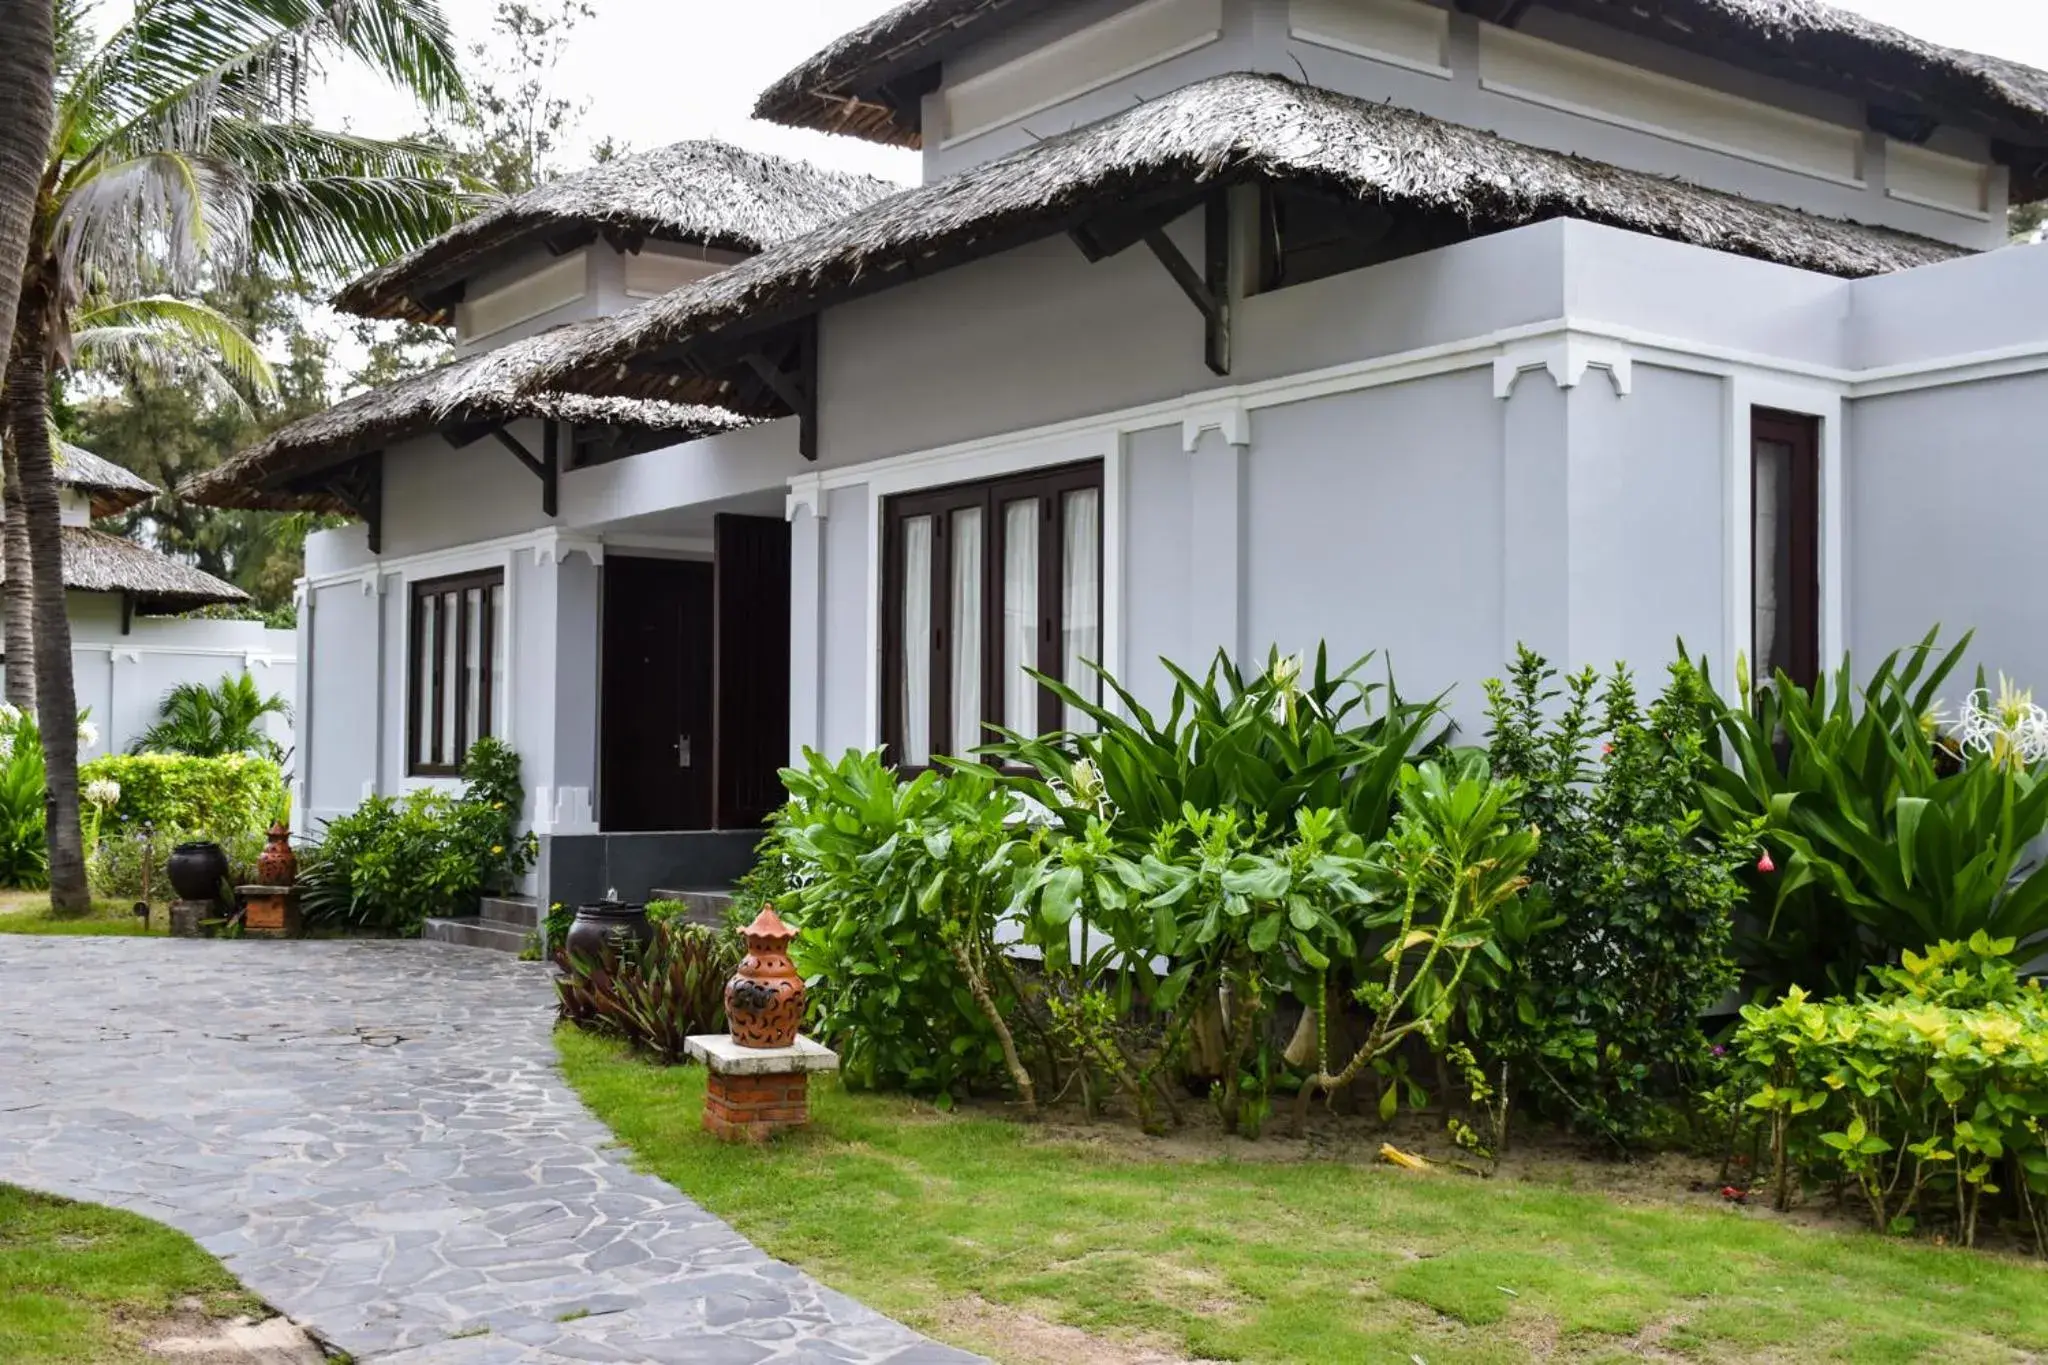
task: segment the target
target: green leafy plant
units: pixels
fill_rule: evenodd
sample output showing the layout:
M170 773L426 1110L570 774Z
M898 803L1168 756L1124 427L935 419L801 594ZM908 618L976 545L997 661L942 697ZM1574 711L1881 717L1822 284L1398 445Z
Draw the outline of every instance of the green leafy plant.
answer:
M1987 1206L2003 1203L2030 1233L2038 1254L2048 1255L2048 999L2038 981L2021 982L2010 960L2015 944L1977 933L1967 943L1943 942L1923 954L1906 951L1899 967L1874 970L1871 994L1818 1003L1796 988L1774 1004L1746 1006L1733 1042L1746 1109L1768 1128L1776 1203L1788 1207L1796 1182L1845 1182L1863 1198L1875 1230L1896 1233L1944 1223L1965 1246L1977 1242Z
M1335 809L1346 829L1370 843L1390 824L1401 765L1440 742L1447 731L1440 698L1418 704L1401 701L1390 674L1384 684L1359 681L1371 655L1332 675L1324 648L1318 649L1312 673L1296 658L1273 652L1264 671L1247 677L1221 652L1201 680L1163 660L1176 685L1166 719L1157 721L1115 677L1096 669L1120 709L1097 704L1057 680L1033 674L1095 728L1031 738L1010 731L983 752L1035 774L1015 783L1078 832L1096 805L1114 811L1119 837L1135 849L1158 830L1182 820L1186 810L1232 811L1256 840L1291 838L1298 809ZM1100 802L1073 800L1077 764L1086 762Z
M119 797L104 813L100 833L110 836L146 825L162 830L199 831L219 840L267 827L284 784L277 763L236 753L215 757L155 753L100 756L80 766L81 788L108 781L118 786Z
M1029 865L1028 837L1014 822L1019 803L978 765L949 774L930 769L904 781L875 753L850 752L835 764L807 750L805 767L782 772L791 800L774 821L780 847L804 868L804 879L777 909L801 927L791 953L810 984L814 1028L842 1048L844 1073L853 1084L947 1097L1006 1079L1028 1108L1036 1097L1012 1028L1020 993L1009 962L997 949L997 930Z
M653 942L641 951L623 953L608 947L597 962L558 951L556 980L562 1018L585 1028L613 1034L665 1065L686 1061L685 1043L689 1036L725 1032L724 989L740 958L730 937L703 926L670 922L656 924Z
M270 715L290 716L290 708L281 695L264 696L250 675L230 673L211 686L197 683L178 684L161 701L159 719L132 744L131 753L175 753L206 757L220 757L233 754L251 755L282 763L285 752L263 729L264 718Z
M1451 765L1428 763L1404 771L1394 828L1353 870L1328 857L1311 861L1311 883L1296 881L1283 898L1291 924L1302 923L1301 907L1331 900L1358 907L1357 931L1335 941L1327 958L1348 961L1356 984L1351 993L1367 1018L1360 1040L1334 1069L1326 1029L1318 1038L1316 1065L1298 1093L1296 1123L1298 1131L1315 1094L1340 1092L1368 1068L1393 1061L1395 1052L1412 1034L1440 1047L1474 959L1491 943L1501 911L1520 896L1527 881L1524 871L1538 850L1538 835L1517 812L1518 783L1489 775L1481 758L1473 756ZM1381 1117L1391 1117L1403 1087L1387 1086L1382 1090ZM1316 998L1321 1020L1330 1019L1326 976Z
M1720 757L1706 798L1709 815L1720 828L1760 818L1776 871L1758 879L1766 936L1799 944L1808 960L1789 964L1808 987L1846 987L1862 967L1931 942L1967 940L1979 931L1994 939L2011 939L2022 958L2048 946L2048 866L2028 851L2048 830L2048 790L2031 699L2009 689L1994 698L1981 680L1963 709L1983 743L1965 746L1942 726L1939 692L1971 643L1969 635L1943 650L1936 628L1915 646L1889 654L1859 689L1848 662L1808 690L1781 675L1759 689L1750 706L1738 699L1713 708Z
M1752 857L1753 822L1732 821L1723 834L1702 825L1702 789L1713 769L1700 716L1713 701L1702 676L1685 662L1672 667L1665 691L1644 712L1627 670L1618 669L1604 681L1590 668L1563 680L1542 658L1524 647L1507 679L1489 682L1490 758L1494 771L1519 783L1522 815L1542 831L1525 906L1506 917L1465 1024L1495 1074L1504 1066L1519 1097L1627 1148L1640 1142L1662 1121L1662 1106L1685 1096L1696 1083L1689 1070L1707 1048L1698 1019L1734 986L1733 914L1743 894L1736 870Z
M45 827L46 784L41 741L33 720L11 707L0 713L0 886L22 889L41 889L48 886L48 863Z
M485 738L472 745L464 765L464 786L459 797L424 789L400 799L378 795L323 827L318 845L301 858L302 907L309 924L415 937L425 919L471 914L482 896L506 890L529 868L538 850L534 836L515 833L520 804L518 756L500 741Z

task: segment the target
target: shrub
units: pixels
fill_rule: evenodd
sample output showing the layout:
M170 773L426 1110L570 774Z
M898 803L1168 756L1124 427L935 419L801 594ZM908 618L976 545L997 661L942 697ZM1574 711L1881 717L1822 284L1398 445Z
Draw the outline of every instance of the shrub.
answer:
M597 963L558 952L556 960L561 970L556 979L562 1017L585 1028L613 1034L666 1065L684 1062L688 1036L725 1032L724 989L740 957L730 936L702 926L670 921L656 923L653 943L643 951L623 953L608 949Z
M807 750L805 767L782 773L792 801L776 816L776 837L805 870L805 881L777 909L802 928L791 952L810 985L813 1028L842 1049L844 1076L854 1085L945 1096L1009 1079L1027 1101L1034 1088L1018 1060L1007 1021L1015 1014L1019 992L1007 961L996 949L996 927L1027 867L1026 831L1012 824L1019 802L977 765L948 775L928 770L904 781L875 753L848 752L836 765Z
M1709 698L1701 676L1683 661L1672 668L1666 689L1644 714L1625 669L1604 681L1590 668L1567 679L1560 694L1554 669L1524 647L1508 679L1488 683L1492 768L1523 784L1522 813L1541 830L1542 843L1528 867L1533 886L1526 906L1510 919L1471 1024L1478 1043L1537 1106L1628 1147L1644 1138L1659 1118L1661 1100L1683 1098L1692 1082L1689 1070L1706 1049L1698 1019L1735 985L1731 914L1742 896L1735 869L1748 858L1741 826L1721 838L1702 828L1700 788L1709 764L1699 717Z
M80 766L80 786L99 781L117 782L121 796L107 814L100 832L106 838L147 824L159 831L191 831L222 841L266 827L282 797L282 777L276 762L239 754L211 757L151 753L101 756Z
M42 889L48 886L48 865L45 832L45 810L46 782L40 738L33 721L10 708L0 715L0 886L22 889Z
M252 755L283 763L284 751L263 729L263 718L273 714L289 716L291 710L281 695L263 696L251 675L227 674L211 687L197 683L178 684L161 700L159 718L132 746L132 752L176 753L204 757L219 757L234 754Z
M1737 1083L1768 1137L1777 1205L1788 1207L1795 1181L1845 1183L1862 1197L1876 1230L1895 1233L1943 1224L1966 1246L1976 1242L1988 1203L1995 1215L2001 1201L2030 1231L2037 1253L2048 1255L2048 999L2038 981L2021 984L2009 959L2016 945L1978 933L1966 944L1945 941L1922 954L1902 953L1903 966L1873 971L1873 994L1818 1003L1796 988L1773 1006L1748 1005L1734 1039Z
M508 889L530 865L538 847L532 835L514 834L521 805L517 756L501 742L485 738L473 744L464 765L465 786L457 798L438 791L417 791L404 798L373 796L352 813L326 823L318 845L301 860L302 903L308 923L416 937L424 919L472 914L482 896Z

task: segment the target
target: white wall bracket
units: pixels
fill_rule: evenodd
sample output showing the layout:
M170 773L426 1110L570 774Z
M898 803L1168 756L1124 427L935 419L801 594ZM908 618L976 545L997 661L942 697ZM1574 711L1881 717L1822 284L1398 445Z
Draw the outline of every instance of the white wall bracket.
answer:
M1589 368L1606 371L1618 396L1630 396L1633 386L1633 357L1629 351L1611 342L1570 333L1511 346L1493 361L1494 397L1507 400L1523 372L1546 369L1559 389L1569 389L1581 384Z
M1228 403L1191 409L1184 414L1182 422L1182 440L1185 453L1193 453L1198 448L1203 434L1210 430L1218 431L1228 445L1245 449L1251 445L1251 423L1249 409L1242 403Z

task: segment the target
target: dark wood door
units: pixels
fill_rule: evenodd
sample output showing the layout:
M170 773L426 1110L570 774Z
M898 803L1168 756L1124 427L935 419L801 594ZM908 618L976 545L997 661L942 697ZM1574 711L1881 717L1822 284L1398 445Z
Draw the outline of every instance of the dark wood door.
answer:
M789 759L790 655L790 531L784 519L722 514L714 521L717 770L714 783L716 828L738 829L761 824L786 799L777 774Z
M604 566L603 659L601 710L601 826L608 832L707 829L713 827L713 566L700 562L607 556Z

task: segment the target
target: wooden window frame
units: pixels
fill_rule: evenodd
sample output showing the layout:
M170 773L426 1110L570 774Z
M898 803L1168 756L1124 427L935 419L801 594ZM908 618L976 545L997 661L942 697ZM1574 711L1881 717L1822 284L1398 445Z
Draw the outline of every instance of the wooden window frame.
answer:
M1785 671L1798 684L1809 687L1820 677L1822 652L1821 479L1821 417L1760 407L1752 409L1750 440L1750 516L1751 564L1750 618L1746 628L1753 666L1762 682L1763 661L1756 637L1756 519L1759 442L1770 441L1788 446L1792 453L1789 503L1782 514L1790 535L1790 570L1783 597L1789 619L1790 657Z
M494 568L409 583L406 756L409 777L458 777L469 748L476 740L492 736L494 728L493 666L497 644L493 591L503 605L506 577L503 570ZM438 638L431 659L423 656L424 603L429 599L454 600L456 625L454 738L452 748L444 746L447 688L446 649ZM478 734L468 735L469 647L469 614L460 608L465 594L472 589L481 589L478 697ZM432 754L453 753L453 763L422 762L424 729L432 726Z
M952 735L952 517L958 512L978 509L982 515L982 611L981 670L984 716L1004 694L1003 635L1006 504L1032 498L1039 502L1038 607L1039 671L1063 682L1064 586L1065 494L1090 490L1098 492L1097 621L1104 587L1104 463L1100 459L887 497L882 508L882 676L880 732L886 753L902 754L901 701L904 685L904 524L923 515L932 519L931 587L932 623L929 737L932 755L959 755L998 738L984 720L982 734L971 743L956 743ZM1060 728L1064 703L1048 689L1038 688L1037 734Z

